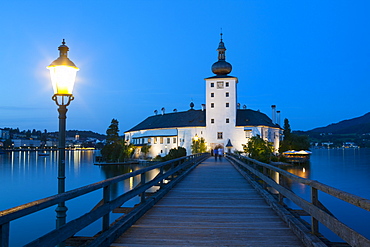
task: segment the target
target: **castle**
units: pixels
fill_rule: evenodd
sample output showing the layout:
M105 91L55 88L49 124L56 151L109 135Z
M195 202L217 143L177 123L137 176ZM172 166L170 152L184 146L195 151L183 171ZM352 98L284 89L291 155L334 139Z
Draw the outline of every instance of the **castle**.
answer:
M242 144L246 144L251 137L258 135L265 140L272 142L276 153L278 151L281 132L282 129L276 121L276 110L274 104L272 107L273 114L272 119L259 111L248 109L244 106L240 110L240 104L237 103L237 90L238 78L233 76L228 75L232 69L231 64L226 61L225 53L226 49L221 35L221 39L218 48L218 61L212 65L212 72L216 75L211 77L205 78L206 95L205 96L206 101L201 110L193 110L194 104L191 102L189 111L165 113L163 108L161 113L155 111L155 115L148 117L143 121L124 133L125 140L136 145L135 156L140 157L140 150L142 146L146 144L150 146L148 157L165 156L173 148L182 147L186 149L188 155L191 154L191 146L193 138L204 138L209 152L216 147L223 147L227 152L240 151L244 150Z

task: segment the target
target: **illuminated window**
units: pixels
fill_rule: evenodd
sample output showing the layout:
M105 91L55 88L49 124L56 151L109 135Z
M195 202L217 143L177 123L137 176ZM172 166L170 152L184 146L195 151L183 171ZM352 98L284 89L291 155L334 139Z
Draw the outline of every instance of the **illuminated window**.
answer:
M163 137L160 137L160 144L163 144Z
M214 108L214 103L211 103L211 108Z
M226 103L226 107L229 107L229 103Z
M223 132L217 132L217 139L223 139Z
M229 97L229 92L226 92L225 95L227 97Z
M214 119L211 119L211 123L214 123Z
M151 144L149 143L151 143L151 138L148 138L147 143Z
M210 86L213 87L214 87L214 83L211 83Z
M214 93L211 93L211 97L214 97Z
M251 138L252 136L252 131L245 131L245 134L246 138Z
M229 118L226 118L226 123L229 123Z
M176 137L173 138L173 143L176 143Z
M167 138L167 144L171 143L170 142L170 138Z
M157 144L157 137L154 137L154 144Z

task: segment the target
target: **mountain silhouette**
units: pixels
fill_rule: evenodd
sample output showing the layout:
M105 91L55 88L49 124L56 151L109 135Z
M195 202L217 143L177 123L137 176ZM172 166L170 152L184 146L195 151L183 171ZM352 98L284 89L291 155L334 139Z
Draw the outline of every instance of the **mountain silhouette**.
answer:
M340 121L341 122L331 124L325 127L321 127L317 128L307 131L307 133L313 133L311 132L322 133L343 134L361 134L370 133L370 112L362 116L351 119Z

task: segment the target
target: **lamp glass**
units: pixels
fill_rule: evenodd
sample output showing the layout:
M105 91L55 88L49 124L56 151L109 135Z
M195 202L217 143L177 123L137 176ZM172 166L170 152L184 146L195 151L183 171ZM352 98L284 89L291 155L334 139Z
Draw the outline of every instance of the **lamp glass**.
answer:
M76 74L79 69L76 67L61 65L57 65L59 66L48 66L47 68L49 69L51 77L52 84L55 96L56 95L72 95L74 85L76 77Z

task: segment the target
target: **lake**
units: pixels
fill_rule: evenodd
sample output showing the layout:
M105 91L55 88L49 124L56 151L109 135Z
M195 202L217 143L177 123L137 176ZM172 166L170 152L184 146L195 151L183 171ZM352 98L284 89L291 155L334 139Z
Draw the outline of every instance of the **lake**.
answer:
M16 206L52 195L57 193L57 151L52 151L49 156L39 156L37 152L25 151L16 151L0 155L0 185L2 189L2 195L0 199L0 210ZM312 179L353 194L370 199L370 149L314 149L310 163L305 165L284 167L287 171L306 178ZM66 151L66 190L70 190L115 176L135 170L140 169L140 166L97 166L93 164L93 151ZM20 246L42 235L49 230L55 227L55 206L43 211L12 222L10 226L11 236L10 242L11 246ZM319 200L342 221L368 238L370 238L370 229L367 224L370 220L370 213L366 211L342 202L323 194L319 194ZM93 208L102 196L102 192L98 191L68 202L67 220L70 220ZM138 182L135 178L117 185L113 190L114 196L134 187ZM291 189L305 198L309 198L310 192L308 188L299 184L291 184ZM101 224L99 221L77 235L92 235L100 229ZM340 241L336 236L320 226L326 236L332 241ZM139 198L134 198L128 203L129 207L139 202ZM116 219L112 215L112 220Z

